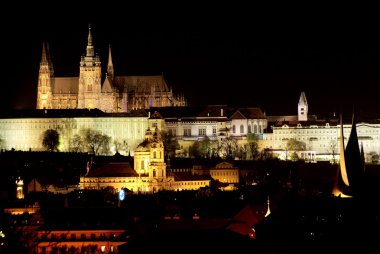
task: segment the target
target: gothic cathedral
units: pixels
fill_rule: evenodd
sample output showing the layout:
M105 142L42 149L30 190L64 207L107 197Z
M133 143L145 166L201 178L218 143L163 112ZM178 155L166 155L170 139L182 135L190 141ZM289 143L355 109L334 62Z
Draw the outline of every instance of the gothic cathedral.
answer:
M91 30L89 26L88 38L85 56L81 56L79 77L55 77L48 44L43 44L42 51L42 55L39 72L37 98L37 109L68 109L97 108L105 112L127 112L134 109L142 109L152 107L181 106L186 106L186 101L183 95L175 96L170 88L169 89L162 75L160 76L115 76L113 64L112 60L111 47L109 47L109 52L107 68L107 72L102 84L102 77L100 57L95 54Z

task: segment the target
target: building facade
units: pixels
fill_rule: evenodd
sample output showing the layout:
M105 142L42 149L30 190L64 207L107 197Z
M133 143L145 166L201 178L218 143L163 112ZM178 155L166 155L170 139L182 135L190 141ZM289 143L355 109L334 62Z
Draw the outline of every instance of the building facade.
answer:
M111 187L118 191L125 188L134 193L154 193L163 190L196 190L202 187L209 186L211 178L207 176L200 175L196 175L186 172L182 174L178 173L168 174L164 160L164 148L162 138L158 130L151 131L148 127L144 139L137 147L134 154L134 170L130 167L129 163L109 163L91 170L84 176L80 177L79 189L102 189L107 187Z
M132 154L139 143L144 139L145 131L148 126L148 115L143 110L126 113L108 114L95 109L91 110L84 109L80 110L49 110L45 110L27 110L13 111L0 117L0 136L4 141L1 145L1 149L10 150L14 149L24 151L40 151L45 150L42 144L42 136L44 132L49 129L57 130L60 135L60 143L59 150L65 152L74 151L73 142L74 135L80 135L82 130L90 129L99 132L112 138L111 142L110 153L116 153L115 141L128 144L128 149L120 152L126 155L130 152Z
M267 132L263 134L263 138L262 142L263 148L269 148L282 159L289 158L286 154L295 151L288 151L287 145L290 139L305 143L306 150L301 151L296 151L298 157L304 160L309 161L321 160L338 161L340 152L339 143L339 133L340 123L337 118L327 119L319 119L314 115L308 115L308 106L305 93L302 91L298 105L298 116L268 116L267 118L270 125ZM375 119L368 121L362 121L356 124L359 143L363 148L366 161L370 162L380 154L380 121ZM344 139L348 140L351 130L352 123L346 121L343 126L344 128Z
M183 95L174 95L172 91L165 82L163 75L155 76L116 76L112 60L111 47L109 47L109 53L106 77L102 80L102 71L100 57L95 53L92 34L90 26L86 50L86 54L81 57L79 77L55 77L53 65L50 54L48 45L43 44L42 55L40 64L37 94L37 109L81 109L85 108L92 109L97 108L105 112L127 112L133 109L142 109L151 107L182 106L186 106L186 101Z

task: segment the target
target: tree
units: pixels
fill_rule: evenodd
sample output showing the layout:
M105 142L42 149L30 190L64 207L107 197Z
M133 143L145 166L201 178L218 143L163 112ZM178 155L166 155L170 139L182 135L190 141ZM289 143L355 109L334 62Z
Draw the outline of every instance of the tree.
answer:
M221 154L221 155L223 158L232 159L235 157L238 147L237 142L236 140L230 137L226 137L220 141L219 151Z
M304 142L296 140L292 138L290 139L289 139L287 143L287 147L286 148L291 151L299 151L306 150L306 144Z
M259 155L258 146L258 135L256 134L251 133L247 135L248 149L250 156L252 160L256 160Z
M189 148L189 156L191 157L193 157L197 158L201 156L199 150L200 152L200 143L199 141L195 141Z
M161 134L160 132L163 141L165 158L170 158L175 157L175 152L180 149L180 146L178 142L174 136L169 133L165 131L161 131Z
M329 148L328 148L330 153L332 154L333 160L333 164L335 164L335 156L337 153L337 146L338 148L337 140L331 140L329 144Z
M69 151L78 153L83 151L84 142L81 136L77 134L75 134L73 138L69 140Z
M84 141L84 145L85 145L91 154L98 155L100 151L103 154L108 154L109 152L109 144L111 139L109 136L101 134L100 132L95 130L89 129L82 129L81 132Z
M0 147L1 149L4 145L5 147L5 141L2 137L1 135L0 137Z
M58 151L59 141L59 134L56 130L52 129L49 129L43 132L42 140L42 144L44 148L48 151Z
M119 153L120 155L120 152L124 152L127 156L129 151L129 146L126 140L117 139L116 141L115 139L113 143L115 147L115 153Z
M271 150L268 148L266 148L262 150L259 154L261 160L266 160L271 159L273 158L273 154Z
M211 143L209 137L207 136L205 136L204 139L199 142L199 153L201 157L206 158L207 158L211 157L211 153L210 148Z

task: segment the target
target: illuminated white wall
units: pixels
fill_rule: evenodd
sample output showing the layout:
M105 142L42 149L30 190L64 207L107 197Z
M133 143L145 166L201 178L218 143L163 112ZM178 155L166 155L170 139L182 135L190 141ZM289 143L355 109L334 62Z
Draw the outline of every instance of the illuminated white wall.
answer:
M327 124L322 126L312 125L305 126L300 124L297 126L292 126L284 125L280 127L273 127L273 133L264 133L263 138L264 146L273 149L286 149L287 141L292 138L305 143L306 145L306 149L315 151L318 156L332 153L331 145L335 143L336 145L336 153L339 153L339 125L331 125ZM359 145L363 144L363 149L366 154L373 152L380 154L380 124L373 124L359 123L357 126L357 130L359 141ZM351 125L344 125L345 146L346 145L351 131Z
M87 128L98 131L109 136L114 140L126 140L131 150L131 154L133 155L134 150L143 139L148 125L148 121L147 117L78 117L74 118L22 118L0 119L0 137L5 140L1 148L9 150L13 148L17 150L27 151L30 149L33 151L39 151L44 150L41 137L44 131L48 129L56 129L60 134L62 143L60 147L61 151L68 151L69 139L82 130ZM111 150L112 148L112 140L111 142Z

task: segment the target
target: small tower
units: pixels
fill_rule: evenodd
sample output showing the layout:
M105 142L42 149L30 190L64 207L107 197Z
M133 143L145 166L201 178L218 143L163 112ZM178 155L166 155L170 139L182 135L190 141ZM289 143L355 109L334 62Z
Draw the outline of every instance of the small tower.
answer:
M303 92L301 92L301 93L298 105L298 121L307 121L308 119L308 106L305 93Z
M23 185L24 185L23 181L19 176L16 181L16 198L19 199L24 199Z
M166 178L166 164L164 161L164 148L162 138L160 134L158 129L156 128L153 134L152 145L151 143L150 154L149 173L149 177L158 178Z
M48 109L52 108L52 86L54 73L53 68L50 57L49 50L48 46L47 46L43 43L41 60L40 65L38 81L37 98L37 102L36 109Z
M99 56L95 55L94 50L92 39L91 26L89 26L88 42L86 49L86 55L81 57L80 66L79 84L78 91L78 108L98 108L101 106L99 105L101 90L101 64Z

